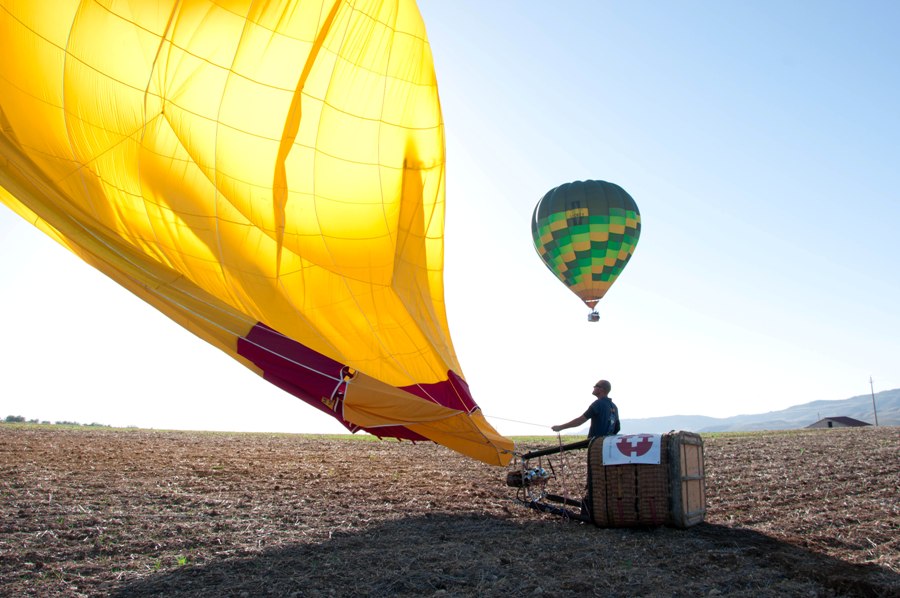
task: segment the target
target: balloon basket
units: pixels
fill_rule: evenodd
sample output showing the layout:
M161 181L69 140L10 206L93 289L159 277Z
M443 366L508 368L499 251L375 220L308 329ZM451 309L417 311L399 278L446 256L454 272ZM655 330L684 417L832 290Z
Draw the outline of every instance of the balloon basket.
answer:
M598 322L600 318L599 314L597 311L593 311L588 314L587 318L589 322Z
M530 508L602 527L637 527L668 526L683 529L702 523L706 512L706 492L702 437L692 432L675 431L664 434L619 436L607 437L615 445L632 446L635 438L656 436L659 443L657 460L650 463L624 463L604 451L604 437L529 452L518 456L507 477L507 485L516 488L516 502ZM587 452L586 460L583 453L572 455L569 451ZM577 492L576 497L566 496Z
M612 453L608 455L600 438L588 450L588 489L590 516L597 527L643 527L663 525L683 529L699 524L704 520L706 511L705 474L702 437L694 432L673 431L659 435L660 451L658 464L618 464ZM646 439L653 435L632 435L617 438ZM609 455L611 462L606 462Z

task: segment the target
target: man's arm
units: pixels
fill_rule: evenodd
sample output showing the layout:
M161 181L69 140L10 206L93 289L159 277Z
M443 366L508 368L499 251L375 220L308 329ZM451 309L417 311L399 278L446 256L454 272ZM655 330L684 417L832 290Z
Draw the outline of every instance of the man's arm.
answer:
M562 430L579 426L585 423L588 419L583 415L564 424L560 425L554 425L551 429L556 432L558 432Z

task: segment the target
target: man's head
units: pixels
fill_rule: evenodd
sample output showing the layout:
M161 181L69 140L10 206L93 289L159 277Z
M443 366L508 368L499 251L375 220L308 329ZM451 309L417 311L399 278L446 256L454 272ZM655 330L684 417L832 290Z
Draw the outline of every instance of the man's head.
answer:
M594 386L593 392L592 394L598 398L602 398L607 396L611 390L611 385L609 381L605 380L599 380Z

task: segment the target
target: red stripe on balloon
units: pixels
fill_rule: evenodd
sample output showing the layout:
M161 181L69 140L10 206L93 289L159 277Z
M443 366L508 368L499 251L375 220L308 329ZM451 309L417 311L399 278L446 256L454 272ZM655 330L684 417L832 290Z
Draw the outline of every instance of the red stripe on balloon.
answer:
M362 429L378 437L425 441L423 436L403 426L388 426L372 428L362 428L343 419L338 412L327 406L322 400L332 398L345 365L319 353L281 334L264 324L257 323L246 336L237 340L237 352L262 370L264 379L341 422L351 433ZM409 385L400 389L414 395L449 408L471 413L477 408L466 382L454 372L448 371L448 380L430 384Z

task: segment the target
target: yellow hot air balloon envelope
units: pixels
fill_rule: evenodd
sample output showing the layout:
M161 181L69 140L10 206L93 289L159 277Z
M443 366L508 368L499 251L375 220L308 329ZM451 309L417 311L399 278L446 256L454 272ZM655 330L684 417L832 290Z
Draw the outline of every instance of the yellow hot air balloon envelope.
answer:
M487 463L506 464L514 446L486 422L468 389L452 345L444 306L443 265L445 173L444 132L430 47L414 1L274 2L187 0L54 1L0 0L0 159L0 201L172 319L280 387L337 418L353 431L363 429L380 436L432 440Z

